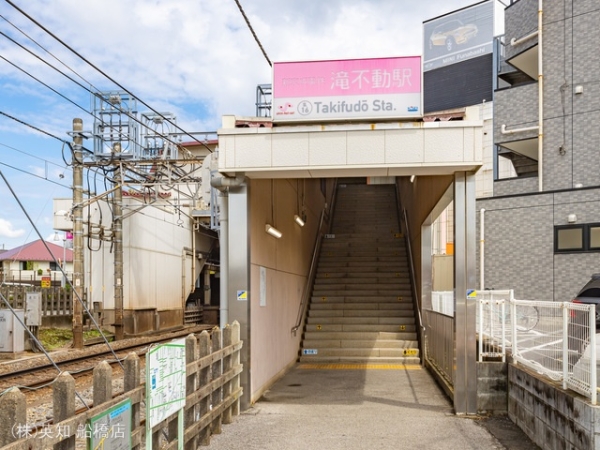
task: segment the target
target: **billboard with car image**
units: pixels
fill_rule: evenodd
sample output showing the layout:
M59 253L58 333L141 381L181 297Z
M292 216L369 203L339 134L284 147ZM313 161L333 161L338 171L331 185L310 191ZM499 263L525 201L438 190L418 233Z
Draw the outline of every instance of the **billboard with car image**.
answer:
M488 0L424 22L423 27L423 68L424 72L482 56L493 52L494 25L494 12L495 6L493 0Z

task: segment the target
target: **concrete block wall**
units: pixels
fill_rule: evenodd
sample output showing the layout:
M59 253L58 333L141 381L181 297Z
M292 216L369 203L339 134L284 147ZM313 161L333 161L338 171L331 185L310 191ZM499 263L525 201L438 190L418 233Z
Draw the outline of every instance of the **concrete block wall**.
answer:
M537 30L538 26L538 18L537 14L538 8L538 0L520 0L506 8L505 13L505 43L509 45L511 38L519 39ZM537 44L537 38L533 38L516 47L508 45L505 47L506 57L508 59Z
M600 129L597 125L600 115L600 86L595 77L600 71L600 60L594 57L596 44L600 39L600 13L594 0L583 0L576 2L543 2L543 64L542 71L544 83L543 108L544 123L543 162L543 189L547 191L572 188L579 184L586 186L600 186L600 163L598 159L598 147L600 140ZM538 120L537 82L528 85L496 91L494 100L495 114L495 142L500 143L537 136L537 132L533 131L511 135L502 135L499 130L503 123L508 129L536 125ZM520 0L505 10L505 50L507 59L537 44L538 40L534 38L516 46L509 45L511 39L526 36L537 29L538 0ZM583 92L576 94L576 88Z
M510 364L508 368L508 411L510 419L516 424L541 448L545 450L568 449L595 449L600 450L600 407L591 405L586 399L563 389L558 385L547 380L541 379L521 366Z
M507 414L507 363L497 362L482 362L477 364L477 405L478 413L485 414Z
M534 177L530 177L498 180L494 181L494 196L504 196L538 192L538 176Z
M502 134L501 129L502 125L506 125L506 129L509 130L534 126L538 125L538 87L537 83L529 83L518 87L500 90L495 93L494 106L494 142L497 144L530 138L534 138L538 136L537 130L522 132L515 134Z
M581 189L552 193L544 193L532 195L499 197L477 200L477 210L485 208L484 252L485 288L514 289L515 297L521 299L559 301L570 301L595 271L600 273L600 254L596 252L554 254L554 226L566 225L568 214L576 214L578 224L600 222L600 188L596 189ZM476 215L477 242L480 242L480 214ZM477 268L481 263L480 247L477 246Z

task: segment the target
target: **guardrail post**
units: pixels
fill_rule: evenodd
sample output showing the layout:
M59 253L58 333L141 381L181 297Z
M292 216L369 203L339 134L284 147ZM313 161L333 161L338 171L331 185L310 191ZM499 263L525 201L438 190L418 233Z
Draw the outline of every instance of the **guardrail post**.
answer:
M596 305L592 304L590 306L589 318L589 322L590 348L590 379L591 397L591 401L592 405L596 405L597 401L597 368L596 361L597 363L596 344L596 313L595 311Z
M507 318L506 311L506 300L502 299L504 300L500 300L501 304L501 313L502 317L501 322L501 341L502 361L503 363L506 362L506 316Z
M223 331L223 348L231 347L232 343L232 330L231 325L227 324ZM232 366L232 354L223 357L223 374L227 374L231 370ZM228 380L225 384L223 388L223 400L226 400L231 395L232 389L232 380ZM228 424L232 423L232 409L233 408L229 407L224 410L222 421L224 424Z
M103 361L93 369L93 403L94 407L99 405L112 399L112 369L107 361Z
M62 372L56 379L53 385L53 416L55 424L75 416L75 379L67 372ZM72 435L54 446L54 450L75 450L76 437L75 432L71 433L71 430L64 430L64 435L67 436L70 434Z
M0 397L0 416L4 420L0 420L0 447L7 445L21 438L25 437L29 431L27 423L26 412L26 401L25 396L18 388L14 387Z
M195 335L188 335L185 340L186 361L186 365L189 365L195 362L198 358L198 344ZM197 387L198 378L196 370L194 369L187 372L186 385L186 396L190 396L196 391ZM185 414L184 429L186 429L195 423L198 408L195 404L186 409ZM196 435L185 444L185 448L188 450L195 450L198 446L198 435Z
M515 300L510 299L510 309L511 331L511 337L512 349L513 361L516 362L518 357L517 329L516 324L517 323L516 316L517 318L516 311L516 305Z
M562 380L562 388L565 389L567 388L567 383L569 371L569 365L570 365L568 344L569 336L568 330L569 308L569 304L565 302L562 305L562 333L563 337L562 348L562 361L563 359L562 367L563 371Z
M479 319L477 323L478 329L477 327L478 338L479 342L478 343L479 350L478 361L481 362L483 361L483 300L480 298L477 299L478 307Z
M222 332L220 328L216 327L212 330L211 340L212 346L212 352L214 353L222 349ZM222 387L216 387L211 396L212 405L213 411L219 406L222 401ZM212 366L212 380L218 380L222 374L222 359L217 359ZM223 431L221 427L222 421L222 416L218 415L212 422L211 432L214 434L219 434Z
M204 357L210 355L210 335L206 330L201 332L198 338L198 343L199 359ZM201 389L210 383L210 366L208 365L200 370L198 387ZM210 395L206 395L199 401L199 413L200 419L204 418L209 412L210 408ZM199 432L198 437L200 445L207 446L210 444L210 426L207 426Z
M124 392L128 392L131 391L139 386L141 381L140 368L140 361L139 356L134 352L130 352L124 361ZM137 429L141 423L141 406L138 402L132 405L132 430ZM132 450L137 450L140 446L134 446Z

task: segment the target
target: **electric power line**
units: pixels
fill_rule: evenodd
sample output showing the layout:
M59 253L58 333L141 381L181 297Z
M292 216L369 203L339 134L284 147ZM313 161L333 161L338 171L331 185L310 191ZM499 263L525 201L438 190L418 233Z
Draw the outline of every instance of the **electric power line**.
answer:
M70 51L83 61L93 68L121 89L137 99L146 107L156 114L163 118L168 123L182 132L196 142L202 145L212 153L212 149L203 142L199 140L178 125L162 115L162 114L153 108L148 104L132 93L122 85L106 73L83 56L36 20L16 5L10 0L5 0L6 2L40 28Z
M260 49L269 65L270 66L272 67L272 63L267 54L261 43L252 26L239 1L240 0L235 0L236 3L249 29Z

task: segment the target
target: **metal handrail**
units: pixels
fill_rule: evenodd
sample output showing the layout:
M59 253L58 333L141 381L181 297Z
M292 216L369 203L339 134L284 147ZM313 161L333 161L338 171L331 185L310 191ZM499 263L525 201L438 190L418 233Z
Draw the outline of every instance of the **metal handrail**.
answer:
M297 331L301 326L306 313L306 309L308 302L311 290L316 274L316 263L318 255L319 255L324 235L322 231L323 223L327 214L328 218L328 227L327 231L330 231L331 221L331 215L337 194L337 181L335 181L331 203L327 209L323 209L320 216L319 224L310 267L298 312L297 320L295 325L291 330L295 337Z
M316 274L316 263L320 250L323 238L323 233L321 233L321 229L325 214L325 210L322 210L315 244L308 276L304 289L301 302L299 308L296 324L291 330L294 335L301 326L309 296L310 290Z
M405 208L402 209L406 235L405 241L406 240L410 271L411 273L412 288L413 294L417 304L417 312L418 316L419 324L422 330L426 330L423 324L420 308L421 310L421 305L419 300L417 297L416 282L412 251L408 221L406 210Z

